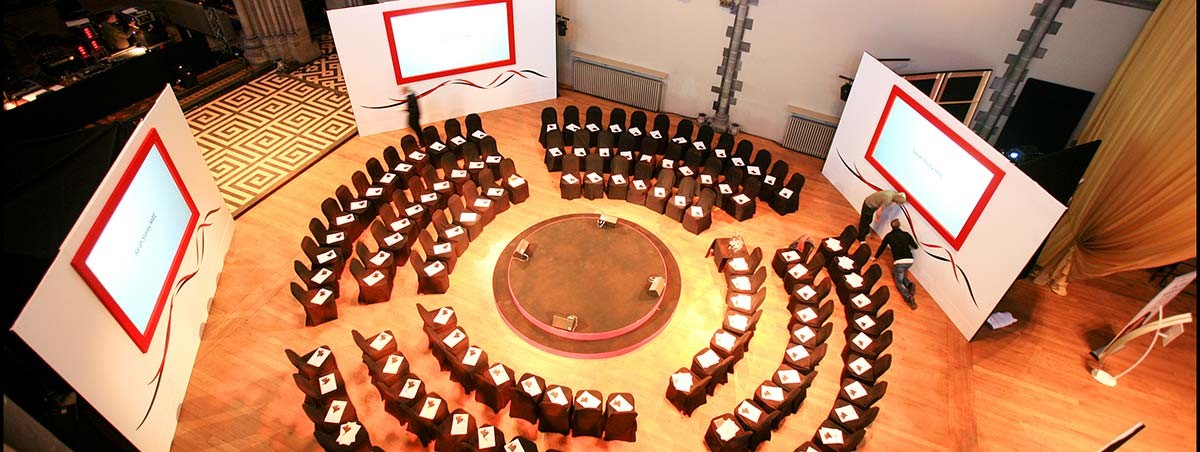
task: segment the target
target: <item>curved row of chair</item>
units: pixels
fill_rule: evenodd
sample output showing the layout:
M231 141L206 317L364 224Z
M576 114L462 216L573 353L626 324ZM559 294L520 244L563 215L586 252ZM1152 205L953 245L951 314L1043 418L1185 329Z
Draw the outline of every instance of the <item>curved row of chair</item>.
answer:
M711 243L706 257L713 256L718 271L724 274L726 282L726 311L722 326L715 331L708 346L694 355L690 368L682 367L669 377L666 390L666 397L671 404L686 416L690 416L695 409L707 402L707 397L714 394L716 387L728 382L728 374L734 373L734 367L744 356L754 335L757 324L762 314L760 308L765 296L765 290L762 286L766 277L765 269L762 265L762 251L759 247L748 253L743 244L733 249L728 238L718 238Z
M306 395L301 407L314 425L314 435L317 441L326 451L357 451L380 450L372 446L368 431L360 423L355 409L347 393L344 382L331 349L327 346L322 345L302 356L289 349L285 349L285 354L297 371L293 376L296 385Z
M428 344L442 371L449 372L451 380L457 382L467 395L474 393L475 399L497 413L508 406L510 417L522 419L538 426L539 431L602 438L607 441L636 441L637 415L633 396L628 393L611 393L606 401L598 390L581 390L572 394L572 389L558 385L547 385L543 378L526 372L518 380L514 370L501 363L489 364L487 353L480 347L470 344L468 336L458 323L454 309L448 306L430 310L418 303L417 309L422 321Z
M339 279L347 267L359 286L358 302L364 304L384 302L390 299L397 268L410 264L418 279L417 293L443 293L449 288L449 277L459 256L493 219L512 204L524 202L529 196L528 184L516 171L514 160L500 155L493 138L483 130L477 115L467 116L468 135L464 136L456 118L445 121L446 140L442 141L435 126L426 127L422 135L429 145L420 149L414 136L407 135L400 140L403 153L390 145L382 151L383 162L373 157L366 162L366 171L355 171L350 178L353 189L343 185L321 203L322 218L312 218L309 223L310 236L302 238L301 247L309 262L294 261L295 271L303 283L291 283L291 292L306 312L306 325L314 326L337 318L336 300L340 297ZM358 240L368 231L375 244L375 250Z
M854 252L848 251L856 233L854 226L847 226L840 236L827 238L821 242L819 250L825 261L825 268L833 283L838 298L844 309L847 326L843 331L846 341L841 356L843 364L838 395L825 421L818 427L811 440L800 445L796 450L806 452L850 451L856 449L864 439L867 427L877 418L879 410L876 404L886 392L888 383L880 379L891 366L892 356L883 352L892 344L892 333L889 329L895 318L891 310L883 310L889 298L889 289L884 285L871 292L881 272L877 263L863 269L869 259L870 247L860 242Z
M773 161L770 151L761 149L754 153L752 142L742 139L735 147L733 136L723 132L715 141L712 127L703 124L693 138L694 123L685 118L678 121L672 137L669 118L662 114L656 115L652 129L646 129L646 113L634 111L627 128L624 108L613 108L605 128L600 108L593 106L587 109L587 122L580 126L577 107L567 106L561 125L554 107L543 108L539 140L545 148L544 163L550 172L563 171L560 189L566 199L610 197L644 205L683 222L687 216L697 215L714 206L722 208L740 222L755 214L755 199L766 202L781 215L797 211L799 193L805 181L803 174L790 172L788 164L780 160ZM652 187L658 196L645 194ZM674 175L668 179L661 177L668 173ZM706 188L713 194L704 196ZM702 208L693 212L692 205Z
M826 341L831 335L834 326L827 322L832 312L832 302L826 300L832 286L828 277L819 283L815 281L823 262L821 256L815 253L810 243L801 249L784 248L776 251L771 265L775 273L784 279L789 293L788 309L792 314L788 321L789 341L782 361L770 380L763 381L756 389L752 397L742 400L731 413L722 414L713 418L705 435L705 445L713 451L736 451L753 450L772 437L772 432L780 427L787 416L796 413L806 398L807 390L817 375L816 367L826 354L827 346Z

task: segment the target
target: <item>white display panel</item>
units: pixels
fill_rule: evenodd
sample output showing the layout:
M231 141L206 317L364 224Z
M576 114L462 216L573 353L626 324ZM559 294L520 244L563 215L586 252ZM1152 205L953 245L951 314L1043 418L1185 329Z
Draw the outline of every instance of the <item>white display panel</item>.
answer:
M205 321L234 228L232 216L197 145L172 89L165 85L154 106L140 122L63 241L58 254L12 327L12 331L140 451L169 450L175 433L178 410L188 386ZM143 317L144 308L127 304L130 319L119 321L126 316L116 303L109 305L74 263L77 257L81 267L99 270L106 282L116 282L115 272L126 271L145 287L132 291L129 300L147 300L162 287L170 287L148 318L135 322L144 326L144 335L131 319ZM146 231L147 213L152 208L156 217L136 260L123 262L116 255L100 256L100 248L128 255ZM182 213L179 196L190 198L199 215L180 232L177 215ZM151 261L178 266L178 270L162 275L136 274L152 266ZM82 254L85 241L102 238L107 243ZM133 221L132 231L119 231L125 221ZM127 265L144 258L141 268L135 269ZM171 241L179 248L171 251ZM136 205L129 213L122 210Z
M515 61L511 11L511 0L489 1L472 1L386 12L387 31L398 83L404 83L511 64Z
M885 207L872 226L878 237L890 232L890 220L899 219L903 228L919 243L910 272L966 339L974 336L1066 208L1059 203L977 135L901 77L869 55L864 53L822 173L857 211L865 197L882 188L909 191L909 203Z
M408 133L406 98L399 85L406 85L414 90L419 98L422 124L430 124L451 118L555 98L557 94L556 66L555 3L551 0L482 0L460 1L434 0L397 0L376 4L331 10L327 13L359 134L365 136L401 129ZM413 23L394 28L391 18L413 17ZM501 47L506 40L511 54L501 60L489 61L504 56ZM511 9L506 23L500 19L501 6ZM409 30L413 26L432 31Z

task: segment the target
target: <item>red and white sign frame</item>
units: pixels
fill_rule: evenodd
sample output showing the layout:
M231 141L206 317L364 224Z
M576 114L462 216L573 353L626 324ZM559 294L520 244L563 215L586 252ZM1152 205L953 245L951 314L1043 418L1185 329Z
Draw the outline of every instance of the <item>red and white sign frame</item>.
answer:
M1005 172L976 148L898 86L894 85L887 100L874 133L864 157L893 187L902 192L908 192L898 178L891 174L875 157L875 150L894 104L899 99L933 125L974 159L992 175L991 179L968 217L957 234L953 233L944 225L922 204L920 199L910 193L907 200L954 249L960 249L1004 177Z
M142 352L147 352L172 285L177 275L188 244L194 231L199 218L198 209L155 128L150 130L84 239L77 252L71 260L71 264L93 292ZM92 270L88 266L86 262L98 240L108 224L115 210L122 200L134 178L139 172L152 149L158 152L170 174L189 210L190 216L157 298L144 332L138 329Z
M516 46L514 22L513 0L470 0L459 2L425 6L384 12L383 17L391 57L397 85L403 85L409 83L486 69L513 65L516 61ZM491 4L505 4L507 12L508 59L500 60L407 77L402 74L401 63L397 54L397 47L391 21L393 17L443 10L486 5Z

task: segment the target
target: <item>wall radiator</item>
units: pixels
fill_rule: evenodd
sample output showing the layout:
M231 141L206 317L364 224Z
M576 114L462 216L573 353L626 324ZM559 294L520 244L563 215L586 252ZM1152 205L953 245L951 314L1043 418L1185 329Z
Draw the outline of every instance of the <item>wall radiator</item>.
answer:
M780 144L784 147L793 150L812 156L825 159L830 149L837 125L824 119L815 118L793 111L789 114L783 138Z
M605 62L594 60L575 53L572 64L573 90L637 107L641 109L656 112L660 111L665 87L665 77L616 66Z

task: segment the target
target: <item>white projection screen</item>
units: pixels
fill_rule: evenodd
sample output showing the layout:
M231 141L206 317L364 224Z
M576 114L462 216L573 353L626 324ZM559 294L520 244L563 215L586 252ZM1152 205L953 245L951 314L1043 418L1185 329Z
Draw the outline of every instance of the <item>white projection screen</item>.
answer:
M880 189L894 189L908 194L907 204L885 207L872 227L880 237L890 231L890 220L899 218L903 229L912 234L920 246L910 271L965 338L972 339L1066 208L1059 203L977 135L926 96L874 58L864 52L822 173L857 211L865 197Z
M232 216L199 149L171 87L165 85L154 106L140 122L63 241L58 254L11 329L20 338L138 450L169 450L176 430L177 413L189 383L202 332L234 228Z
M396 0L374 4L331 10L327 13L359 134L365 136L401 129L408 134L406 98L401 86L409 86L418 95L422 124L430 124L458 117L550 99L557 96L556 65L555 3L551 0Z
M495 67L510 65L515 62L515 34L513 28L511 0L476 0L391 11L384 14L390 50L397 84L401 84Z

